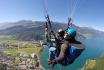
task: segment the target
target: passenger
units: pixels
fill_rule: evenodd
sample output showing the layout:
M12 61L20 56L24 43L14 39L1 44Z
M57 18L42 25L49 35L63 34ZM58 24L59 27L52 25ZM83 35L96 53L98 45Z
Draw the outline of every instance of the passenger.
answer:
M53 54L54 59L53 57L53 59L49 61L49 64L53 64L53 65L57 64L61 64L65 66L66 66L74 62L74 61L82 52L85 48L85 46L80 42L75 39L76 34L76 30L72 28L68 28L70 29L67 29L66 34L64 36L64 41L62 45L59 47L61 47L60 51L59 56L56 56L57 52ZM51 47L50 49L52 52L53 50L51 50ZM53 49L55 50L57 49Z

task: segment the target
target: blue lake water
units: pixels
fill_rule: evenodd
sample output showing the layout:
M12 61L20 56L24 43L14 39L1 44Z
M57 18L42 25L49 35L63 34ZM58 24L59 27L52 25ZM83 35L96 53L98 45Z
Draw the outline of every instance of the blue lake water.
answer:
M64 66L60 65L62 66L59 65L56 65L54 69L55 70L59 70L59 66L61 67L61 70L80 70L84 65L87 59L92 59L99 58L103 53L104 55L104 39L88 39L84 40L80 40L84 45L85 43L86 49L81 55L81 56L76 59L74 63L68 66ZM42 66L47 70L49 70L49 66L47 62L48 58L48 48L45 48L41 54L41 56L40 57Z

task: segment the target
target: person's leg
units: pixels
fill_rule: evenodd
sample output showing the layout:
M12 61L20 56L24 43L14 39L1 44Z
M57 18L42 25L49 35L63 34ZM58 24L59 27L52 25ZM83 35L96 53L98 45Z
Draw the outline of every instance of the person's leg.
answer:
M55 53L56 49L55 47L50 47L49 50L49 57L48 62L50 62L55 59L55 57L56 51Z

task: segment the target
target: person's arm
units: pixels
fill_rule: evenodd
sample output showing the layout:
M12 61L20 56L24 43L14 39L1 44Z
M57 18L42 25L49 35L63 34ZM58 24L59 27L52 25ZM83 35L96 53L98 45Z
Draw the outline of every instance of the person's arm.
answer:
M83 49L84 50L85 49L85 45L78 41L74 41L76 42L71 43L71 45L79 49Z
M45 28L45 30L44 41L42 45L49 45L50 40L49 37L48 28Z
M62 44L61 49L59 56L54 60L57 62L59 62L65 58L65 53L68 49L68 45L66 44Z
M48 30L49 29L45 28L45 41L48 42L49 42L49 35Z

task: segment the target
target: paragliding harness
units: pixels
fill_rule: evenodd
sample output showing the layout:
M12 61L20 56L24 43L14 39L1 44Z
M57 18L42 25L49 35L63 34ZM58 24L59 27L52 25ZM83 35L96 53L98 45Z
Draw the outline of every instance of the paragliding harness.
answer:
M48 14L46 17L45 17L47 21L45 25L45 28L49 29L48 30L49 37L50 47L53 46L55 47L56 45L56 36L52 28L51 22ZM54 43L54 44L53 45L53 43Z
M57 51L56 46L57 46L56 42L57 44L56 36L52 28L51 22L48 14L46 17L45 17L47 21L45 25L45 28L49 29L48 30L48 32L49 36L48 34L49 42L49 46L48 44L49 48L49 60L51 61L56 58L57 54L56 56ZM49 70L53 70L54 66L53 64L49 64L51 69ZM50 49L55 49L53 51Z

